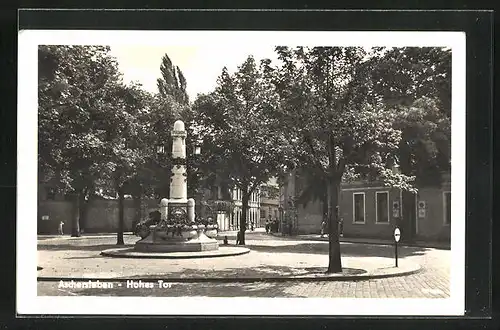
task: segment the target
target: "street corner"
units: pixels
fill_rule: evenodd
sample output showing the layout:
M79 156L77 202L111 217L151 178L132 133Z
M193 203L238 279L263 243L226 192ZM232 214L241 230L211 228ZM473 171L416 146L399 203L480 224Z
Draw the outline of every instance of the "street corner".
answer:
M331 273L327 272L327 267L312 267L305 269L307 271L298 275L290 276L289 279L294 280L320 280L343 281L357 281L406 276L415 274L421 271L422 267L420 264L406 260L400 260L397 267L387 261L377 262L364 262L361 260L351 260L348 262L344 262L341 272Z

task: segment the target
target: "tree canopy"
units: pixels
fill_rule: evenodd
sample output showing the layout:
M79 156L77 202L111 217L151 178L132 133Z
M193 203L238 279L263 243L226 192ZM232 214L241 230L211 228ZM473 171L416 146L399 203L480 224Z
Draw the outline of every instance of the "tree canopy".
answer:
M196 114L196 121L199 126L199 136L208 152L204 152L203 158L209 172L226 182L231 187L236 187L242 190L243 209L240 227L243 245L246 225L246 212L250 195L263 183L268 181L282 165L286 155L283 148L282 137L271 125L269 116L279 101L277 93L272 90L269 80L265 78L265 73L262 68L258 66L253 57L249 56L234 74L230 74L225 67L218 79L216 89L208 95L200 95L194 103L193 107Z
M451 132L450 128L451 112L451 49L435 47L405 47L403 48L380 48L376 49L371 59L373 63L372 78L374 91L385 103L397 105L400 113L397 124L402 133L402 138L399 148L399 159L403 173L415 176L417 186L437 185L441 184L441 172L450 170Z

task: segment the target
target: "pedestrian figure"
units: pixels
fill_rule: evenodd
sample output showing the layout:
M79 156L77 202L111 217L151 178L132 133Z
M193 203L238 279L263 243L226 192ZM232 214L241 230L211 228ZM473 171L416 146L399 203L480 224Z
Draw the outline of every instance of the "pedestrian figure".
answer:
M254 223L252 220L251 225L251 231L254 231Z
M324 237L326 226L326 222L324 219L321 224L321 237Z
M223 244L226 245L228 245L228 240L227 236L224 236Z
M269 220L266 220L265 227L266 233L269 233L270 229L269 231Z
M63 235L63 229L64 223L62 220L59 224L58 231L60 235Z
M236 241L236 245L239 245L241 242L241 232L239 231L237 232Z

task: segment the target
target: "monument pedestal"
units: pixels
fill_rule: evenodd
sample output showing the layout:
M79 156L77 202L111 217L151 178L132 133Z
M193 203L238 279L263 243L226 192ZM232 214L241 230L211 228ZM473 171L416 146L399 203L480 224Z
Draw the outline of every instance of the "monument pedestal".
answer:
M154 239L152 234L136 243L134 250L142 252L196 252L217 250L219 248L218 241L215 239L207 237L203 232L195 238L187 239L189 240L175 237L170 237L164 240L160 239Z

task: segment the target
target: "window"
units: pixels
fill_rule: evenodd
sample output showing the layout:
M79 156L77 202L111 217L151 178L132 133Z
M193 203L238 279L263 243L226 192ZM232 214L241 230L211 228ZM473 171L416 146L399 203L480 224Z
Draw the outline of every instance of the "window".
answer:
M353 222L356 223L365 223L365 195L362 191L362 193L354 193L353 196Z
M266 214L265 210L260 210L260 218L266 218Z
M376 192L376 223L389 223L389 203L388 192Z
M451 223L451 192L444 192L444 221L445 225L450 225Z

